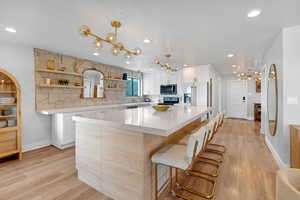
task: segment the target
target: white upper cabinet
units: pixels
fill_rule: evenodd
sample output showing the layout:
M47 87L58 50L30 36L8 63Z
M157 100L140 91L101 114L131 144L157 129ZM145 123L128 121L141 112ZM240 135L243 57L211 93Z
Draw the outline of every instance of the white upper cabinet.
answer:
M154 70L153 72L149 73L144 73L143 80L143 94L146 95L160 95L160 85L169 84L179 84L178 77L178 72L166 72L159 70Z
M156 74L150 73L144 73L143 76L143 94L146 95L155 95L156 92L155 91L156 88L155 83L157 81L155 75Z

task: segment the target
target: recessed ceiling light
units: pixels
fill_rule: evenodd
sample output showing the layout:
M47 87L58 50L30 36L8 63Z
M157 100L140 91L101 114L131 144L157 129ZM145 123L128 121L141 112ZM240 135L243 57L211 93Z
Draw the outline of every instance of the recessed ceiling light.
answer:
M126 61L126 64L130 64L130 61Z
M232 65L233 68L237 67L235 66L237 65Z
M248 17L251 18L259 16L261 13L261 11L257 9L256 9L254 10L253 10L248 13Z
M144 43L151 43L151 40L149 38L145 38L144 41Z
M8 32L12 33L16 33L16 29L15 29L11 27L7 27L4 29Z
M92 54L95 56L99 56L99 54L100 53L96 52Z
M234 54L229 54L226 56L230 58L234 57Z

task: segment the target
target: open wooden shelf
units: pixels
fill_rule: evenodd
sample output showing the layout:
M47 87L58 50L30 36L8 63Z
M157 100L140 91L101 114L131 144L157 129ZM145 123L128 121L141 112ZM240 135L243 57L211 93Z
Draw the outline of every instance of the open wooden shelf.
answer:
M15 91L0 91L0 94L15 94L17 92Z
M77 76L81 77L84 75L80 74L73 72L68 72L53 70L42 69L38 69L37 72L51 73L60 74L66 75Z
M75 89L82 89L83 87L84 86L79 86L65 85L53 85L42 84L38 85L39 87L48 88L60 88Z
M0 149L1 147L0 154L0 158L2 158L8 156L17 155L19 160L22 160L22 151L21 128L21 121L20 117L21 109L21 97L20 99L21 93L21 89L20 85L14 76L8 72L2 69L0 69L0 76L1 80L5 80L7 83L8 81L11 86L11 87L1 89L0 94L12 94L8 96L14 96L16 102L12 103L6 103L0 104L1 110L11 110L10 107L5 107L8 106L14 106L15 110L15 114L9 115L0 115L0 120L5 120L9 118L14 118L16 121L16 125L14 126L0 128L1 137L0 138L0 144L1 142Z
M8 127L0 128L0 133L3 132L17 131L18 129L18 127L16 126L12 126L14 127Z
M123 81L123 82L128 80L117 79L109 78L103 80L112 81Z
M0 114L0 119L13 118L17 116L15 115L3 115L1 116Z
M12 104L0 104L0 106L16 106L18 104L14 103L10 103Z
M124 88L105 88L105 90L118 90L121 91L126 89Z

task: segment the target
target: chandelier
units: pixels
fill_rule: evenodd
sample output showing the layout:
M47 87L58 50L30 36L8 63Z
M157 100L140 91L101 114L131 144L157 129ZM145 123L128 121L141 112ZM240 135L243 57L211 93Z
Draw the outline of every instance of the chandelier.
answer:
M105 39L93 33L89 27L85 25L81 26L80 30L80 34L83 36L90 37L94 37L95 39L94 46L95 44L96 49L100 49L103 45L104 42L108 43L112 45L112 51L111 49L112 55L116 56L119 55L120 52L125 52L124 56L125 56L126 59L130 59L132 56L133 55L140 55L142 52L140 48L135 48L134 50L130 50L125 47L122 43L118 42L117 43L118 30L121 26L121 22L117 21L113 21L112 20L111 25L114 29L114 32L108 33Z
M247 71L249 72L242 72L237 74L238 80L259 80L259 82L262 78L261 77L262 73L260 72L254 71L256 72Z
M163 64L161 61L157 60L155 60L155 64L161 65L160 66L161 68L169 72L177 72L178 70L178 69L170 65L170 60L171 54L165 54L165 56L167 60L167 62Z

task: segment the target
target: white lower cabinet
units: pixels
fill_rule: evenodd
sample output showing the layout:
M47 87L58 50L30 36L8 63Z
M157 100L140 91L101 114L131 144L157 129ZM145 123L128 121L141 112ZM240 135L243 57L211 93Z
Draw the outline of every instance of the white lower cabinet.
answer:
M73 121L72 120L72 116L74 116L74 113L58 113L60 114L56 114L52 115L52 145L60 149L64 149L75 145L75 125Z
M71 113L72 112L64 113L58 113L52 114L52 136L51 141L52 139L52 145L60 149L64 149L75 145L75 124L73 120L72 119L73 116L84 113L91 112L98 112L106 110L111 110L109 111L124 109L134 106L142 107L143 106L149 106L150 104L151 103L140 102L140 103L113 105L110 107L99 109L92 111L91 110Z

